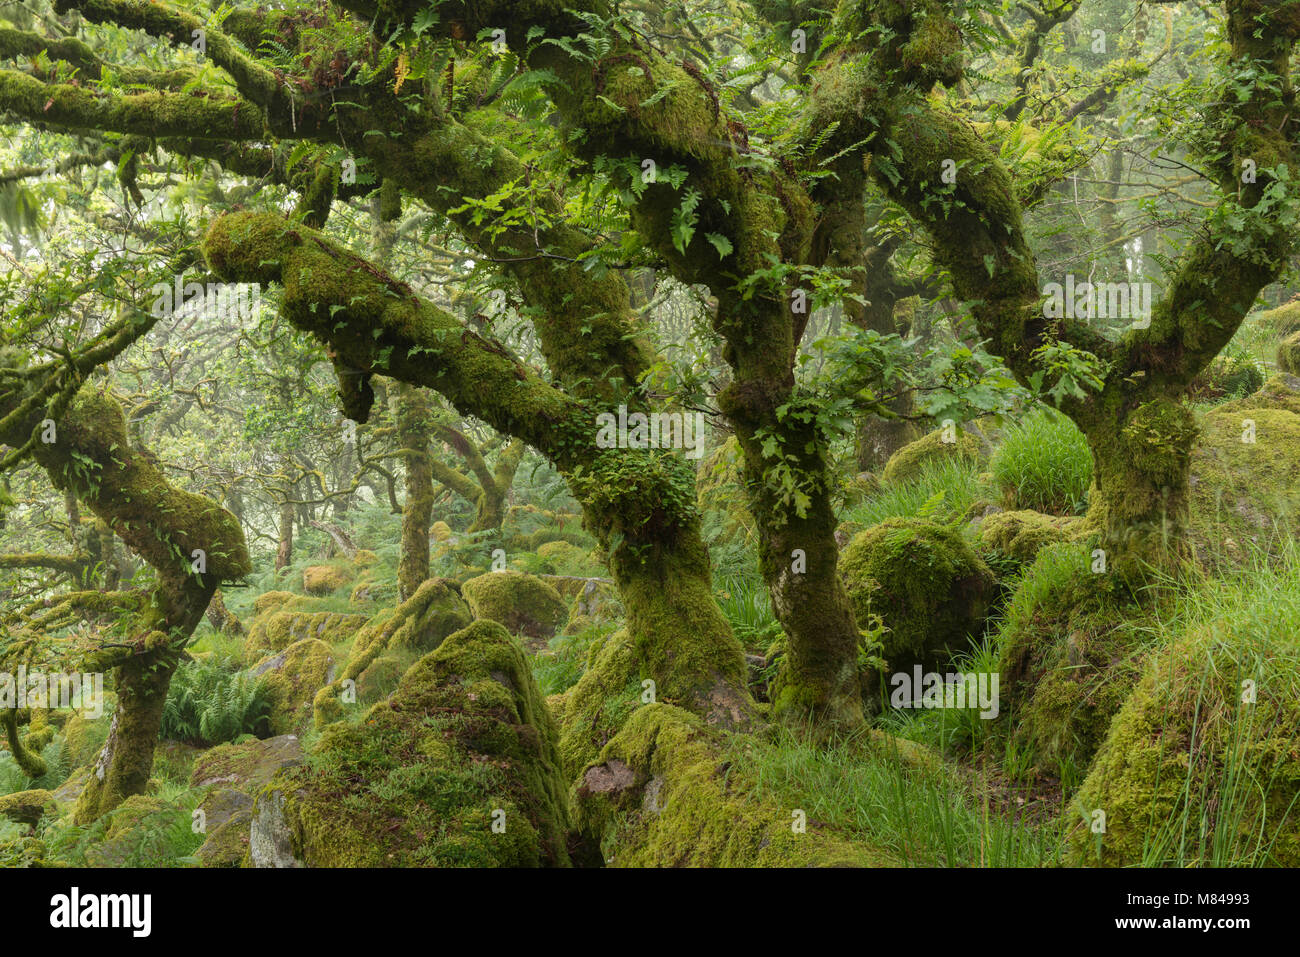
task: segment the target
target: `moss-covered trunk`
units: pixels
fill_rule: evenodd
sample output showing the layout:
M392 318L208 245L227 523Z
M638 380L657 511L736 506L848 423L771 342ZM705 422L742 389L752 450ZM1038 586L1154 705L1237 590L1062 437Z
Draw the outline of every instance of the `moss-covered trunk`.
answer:
M420 389L400 382L394 392L398 442L405 462L405 484L406 496L402 514L400 555L398 570L399 593L402 600L409 598L430 575L430 553L429 530L432 519L433 493L433 478L429 447L428 405Z
M1191 411L1175 399L1160 399L1141 405L1116 422L1092 421L1086 431L1095 466L1091 514L1101 529L1101 544L1108 569L1135 586L1152 572L1172 571L1185 556L1189 511L1188 491L1191 449L1198 431Z
M744 454L744 477L751 494L750 508L758 530L760 567L771 596L773 610L788 637L786 657L773 700L773 711L776 716L809 717L828 726L853 727L863 720L862 691L858 667L861 632L838 568L838 546L833 536L838 522L826 487L824 470L803 485L810 499L802 514L775 500L770 483L773 465L762 457L761 444L738 430L737 434ZM819 460L808 463L812 468L824 469Z
M169 685L179 660L174 654L139 656L116 668L114 674L118 698L108 738L94 767L93 775L82 792L75 809L74 820L83 827L115 808L128 797L144 792L152 771L153 759Z
M274 567L277 572L291 564L293 551L293 533L295 518L295 510L294 503L287 498L280 506L278 524L279 537Z

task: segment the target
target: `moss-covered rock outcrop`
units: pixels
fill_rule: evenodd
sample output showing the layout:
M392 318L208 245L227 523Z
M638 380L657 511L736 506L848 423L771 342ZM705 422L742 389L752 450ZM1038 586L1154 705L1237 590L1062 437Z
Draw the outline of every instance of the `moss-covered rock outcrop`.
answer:
M727 774L723 734L705 726L696 716L666 704L648 704L638 709L582 774L574 790L579 826L602 850L608 865L635 867L713 866L718 867L882 866L889 863L887 855L811 828L800 833L793 825L793 810L746 795L744 784Z
M1141 679L1115 719L1074 803L1085 818L1072 830L1068 847L1070 863L1112 866L1161 865L1174 859L1218 866L1242 863L1300 867L1300 644L1285 614L1262 627L1243 630L1237 620L1227 619L1200 625L1148 657ZM1091 825L1095 811L1104 812L1105 832L1095 832Z
M1280 540L1300 533L1300 415L1282 406L1288 400L1287 389L1266 387L1261 396L1275 404L1250 408L1256 397L1226 405L1204 416L1201 434L1193 451L1189 484L1191 503L1190 540L1197 557L1213 566L1242 560L1256 550L1274 551Z
M367 615L324 611L313 612L309 611L281 610L256 619L245 642L245 660L255 661L263 651L279 652L296 642L311 638L333 645L344 641L358 633L369 620Z
M462 592L475 618L496 621L513 633L542 644L554 636L568 619L568 607L555 588L535 575L513 571L490 572L468 580L462 586Z
M252 676L262 678L267 694L270 730L273 736L303 731L310 725L312 718L311 704L318 690L333 681L337 669L334 655L330 646L319 639L311 638L296 642L279 654L264 659L251 669Z
M898 672L919 664L931 671L946 665L950 653L966 649L970 637L980 632L995 594L997 582L992 572L957 529L920 519L892 519L859 533L842 552L840 566L858 622L866 623L872 614L879 615L888 630L883 637L883 655L890 669Z
M1079 529L1083 522L1079 518L1055 516L1029 510L995 512L980 519L976 534L978 547L982 554L1004 557L1016 565L1030 563L1041 548L1069 540Z
M566 794L568 783L560 771L555 730L519 642L495 622L478 621L452 635L408 670L390 699L373 707L359 726L335 725L324 732L309 766L281 773L258 796L252 832L253 864L327 866L556 866L570 863L566 843L570 817Z
M346 696L356 691L354 683L383 656L390 653L405 657L407 663L417 654L435 649L449 635L471 623L472 615L455 582L445 579L431 579L424 582L409 599L394 609L379 613L358 632L345 665L337 678L320 690L315 697L315 722L319 726L340 719Z
M1081 544L1056 544L1042 549L1023 575L1006 608L997 637L1003 717L1040 772L1054 775L1083 772L1104 738L1111 721L1137 679L1140 656L1147 643L1142 632L1148 613L1134 605L1123 604L1112 592L1110 579L1094 571L1092 552Z
M203 812L205 841L195 854L202 865L208 867L236 867L247 861L254 796L282 769L299 766L304 759L300 739L294 735L283 735L269 739L222 745L205 752L196 762L190 777L191 787L206 789L197 809Z
M974 435L960 429L947 436L942 429L930 433L908 444L893 454L886 464L883 473L883 481L891 483L900 483L917 479L930 465L950 460L974 464L983 461L986 457L983 446ZM944 441L949 437L953 441Z

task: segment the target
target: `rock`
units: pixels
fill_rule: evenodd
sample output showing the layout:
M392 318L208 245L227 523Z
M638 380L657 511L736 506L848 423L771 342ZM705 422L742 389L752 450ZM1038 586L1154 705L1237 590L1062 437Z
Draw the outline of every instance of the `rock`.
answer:
M462 592L475 618L495 621L506 627L511 633L532 639L531 645L544 647L546 642L555 635L568 619L568 609L555 588L536 576L522 572L504 571L484 574L463 583Z
M1069 540L1083 522L1082 518L1053 516L1030 510L994 512L980 518L977 525L977 540L982 552L991 552L1009 559L1017 565L1031 562L1040 549L1046 546Z
M912 481L920 477L930 465L950 460L971 463L982 463L986 458L982 444L975 436L961 429L949 434L953 441L945 441L945 431L940 429L904 446L892 455L886 464L882 477L885 483L899 483Z
M319 565L306 567L303 571L303 585L306 592L311 595L327 595L345 586L351 581L353 574L349 569L339 565Z
M271 733L275 735L304 731L311 720L311 704L317 691L334 680L337 669L331 647L319 639L309 638L295 643L277 655L266 658L249 670L252 677L263 677L270 706L269 720Z
M35 827L43 816L58 816L58 806L53 793L44 789L33 789L0 796L0 816L17 823Z
M245 860L250 848L250 825L253 819L253 796L272 779L277 772L301 764L304 755L297 735L283 735L265 740L223 745L208 751L197 761L190 780L191 786L210 789L198 806L205 816L206 840L196 853L199 862L208 867L237 867Z
M1141 678L1114 719L1073 805L1090 815L1075 826L1067 844L1067 863L1113 867L1183 865L1164 856L1187 857L1186 864L1300 867L1300 746L1300 669L1293 612L1278 609L1269 590L1248 603L1245 613L1197 624L1147 656ZM1095 835L1087 825L1095 808L1105 812L1105 833ZM1250 702L1244 702L1244 677L1252 679ZM1180 848L1182 821L1188 826L1184 846Z
M390 699L371 708L360 725L335 724L325 729L309 765L280 772L256 797L253 832L255 860L266 866L289 866L296 861L311 867L567 865L568 781L560 771L555 729L519 642L495 622L477 621L449 636L408 670Z
M905 671L919 663L927 670L942 670L952 652L969 649L970 638L980 633L996 592L996 577L956 529L922 519L892 519L859 533L841 554L840 567L859 622L866 622L871 614L879 614L888 630L883 639L883 654L892 672Z
M1283 541L1300 535L1300 415L1282 406L1300 397L1272 379L1261 395L1271 405L1249 408L1256 397L1223 406L1204 416L1201 433L1191 455L1189 485L1191 504L1190 540L1198 556L1212 567L1239 562L1258 549L1273 551Z
M370 619L365 615L324 611L314 612L283 610L255 620L245 643L245 660L258 660L262 651L282 651L295 642L310 638L318 639L328 644L335 644L345 640L358 632Z

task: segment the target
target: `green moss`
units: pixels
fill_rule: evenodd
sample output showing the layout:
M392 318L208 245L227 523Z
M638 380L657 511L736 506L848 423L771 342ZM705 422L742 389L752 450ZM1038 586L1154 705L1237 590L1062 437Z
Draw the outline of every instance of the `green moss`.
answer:
M310 866L527 866L568 864L565 836L569 826L565 778L560 774L554 723L545 708L521 646L496 622L478 621L451 635L407 672L391 699L372 708L359 726L334 725L324 733L308 767L282 773L259 795L252 840L255 863L261 848L287 839L286 853ZM504 831L493 831L494 821L504 821Z
M1250 318L1250 323L1270 330L1281 336L1288 336L1293 333L1300 332L1300 298L1271 309L1261 312Z
M1190 486L1191 510L1190 538L1197 557L1212 566L1241 561L1257 549L1274 552L1281 541L1300 534L1300 414L1280 407L1247 409L1234 403L1205 415L1201 435L1192 455ZM1254 442L1242 441L1248 437L1249 422L1254 426ZM1277 392L1278 401L1286 401L1286 392Z
M709 728L688 712L660 703L640 707L627 721L622 731L602 748L599 757L585 768L574 791L579 828L599 844L607 864L618 866L699 866L730 867L867 866L887 863L887 857L875 849L852 844L814 827L798 834L793 812L747 795L749 783L728 772L723 734Z
M318 565L305 568L302 573L304 590L310 595L327 595L344 587L354 578L355 570L341 565Z
M1129 866L1178 862L1223 865L1243 862L1291 867L1300 866L1300 751L1300 666L1295 633L1289 628L1262 628L1243 635L1232 618L1199 627L1149 657L1140 682L1115 719L1074 804L1085 818L1070 835L1069 854L1072 863ZM1105 811L1105 833L1097 835L1087 824L1094 810ZM1244 702L1244 680L1254 681L1255 704Z
M269 708L269 722L271 733L277 735L305 730L312 720L311 704L318 690L333 681L336 672L335 659L330 646L319 639L309 638L292 644L280 654L264 660L252 668L253 676L263 676Z
M1086 767L1104 738L1110 722L1137 679L1138 658L1148 644L1144 634L1154 610L1121 602L1113 593L1108 577L1092 573L1092 551L1080 544L1057 544L1042 548L1033 564L1026 570L1008 604L995 642L999 653L1000 691L1007 720L1039 771L1050 774L1071 774Z
M568 619L568 607L553 586L533 575L512 571L491 572L466 581L462 587L462 592L475 618L493 620L503 625L512 633L544 643L556 634Z
M444 521L439 520L434 522L430 528L429 533L431 538L437 542L446 542L451 539L453 534L449 525Z
M376 615L358 632L346 664L337 678L318 692L315 699L315 721L318 727L342 717L342 698L346 681L355 681L384 653L390 651L422 652L434 649L450 634L468 625L472 619L470 609L461 596L455 583L445 579L431 579L422 583L411 597L396 608Z
M1263 363L1247 354L1236 354L1222 353L1214 358L1189 387L1193 395L1200 399L1249 397L1264 385L1265 375ZM1279 348L1279 365L1281 365L1281 351L1285 346L1285 340ZM1284 371L1295 371L1287 368L1283 364Z
M287 591L269 591L257 596L253 603L253 613L255 618L267 616L274 611L280 610L286 603L301 598L294 593Z
M1284 372L1292 375L1300 374L1300 331L1293 332L1282 339L1278 346L1276 359L1278 367Z
M370 619L365 615L334 612L290 611L273 611L269 616L256 619L245 642L245 660L256 660L262 651L282 651L292 644L312 637L330 644L341 642L360 632Z
M1214 412L1236 412L1246 409L1273 408L1286 410L1300 415L1300 380L1289 374L1283 373L1270 376L1256 393L1226 402L1216 407Z
M944 429L933 432L901 448L891 456L884 469L883 481L897 483L910 481L919 477L930 464L952 459L970 463L980 463L986 458L982 445L976 437L965 431L957 428L954 441L944 442Z
M48 790L36 789L16 792L0 796L0 817L18 823L35 827L43 817L55 818L58 814L58 807L53 794Z
M1035 511L1021 510L992 513L979 520L977 542L981 552L1006 557L1017 565L1031 562L1041 548L1071 539L1082 524L1082 519L1046 515Z
M907 670L917 663L933 670L945 665L950 653L967 649L970 636L980 633L996 588L995 576L956 529L924 520L892 519L859 533L843 551L840 566L858 622L867 622L873 613L880 616L888 630L883 638L883 655L893 671Z

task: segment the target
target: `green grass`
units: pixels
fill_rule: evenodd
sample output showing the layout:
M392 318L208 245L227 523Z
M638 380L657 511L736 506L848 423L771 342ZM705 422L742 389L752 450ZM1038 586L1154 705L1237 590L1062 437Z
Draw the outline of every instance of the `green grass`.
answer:
M795 730L777 729L770 740L736 737L730 759L754 782L754 795L786 807L803 809L810 819L834 827L847 839L879 847L907 866L1045 866L1059 861L1063 830L1057 822L1035 824L1025 820L1010 820L981 799L950 766L910 762L894 747L858 735L820 746Z
M1277 764L1270 769L1259 760L1264 740L1294 740L1300 730L1300 543L1287 541L1279 559L1260 553L1230 576L1166 586L1177 595L1177 604L1156 626L1163 644L1191 633L1209 633L1190 683L1198 689L1194 700L1186 704L1197 738L1210 735L1225 746L1212 755L1197 741L1178 765L1191 767L1217 761L1216 773L1201 776L1185 775L1176 813L1149 822L1143 849L1143 866L1268 866L1272 847L1281 834L1300 832L1300 781L1279 781ZM1257 681L1261 700L1266 694L1283 705L1277 723L1266 728L1257 708L1237 701L1226 712L1210 689L1225 682L1238 687L1243 676ZM1272 788L1288 789L1295 794L1282 813L1269 817L1251 799Z
M990 469L1007 502L1019 509L1027 509L1056 514L1078 514L1086 510L1088 491L1092 476L1092 457L1084 434L1063 414L1041 405L1021 421L1007 430L990 464Z
M989 490L981 483L975 467L959 461L944 460L928 463L915 481L886 486L866 500L846 509L843 517L845 521L867 528L891 518L910 518L923 517L950 522L959 519L978 501L987 497Z

